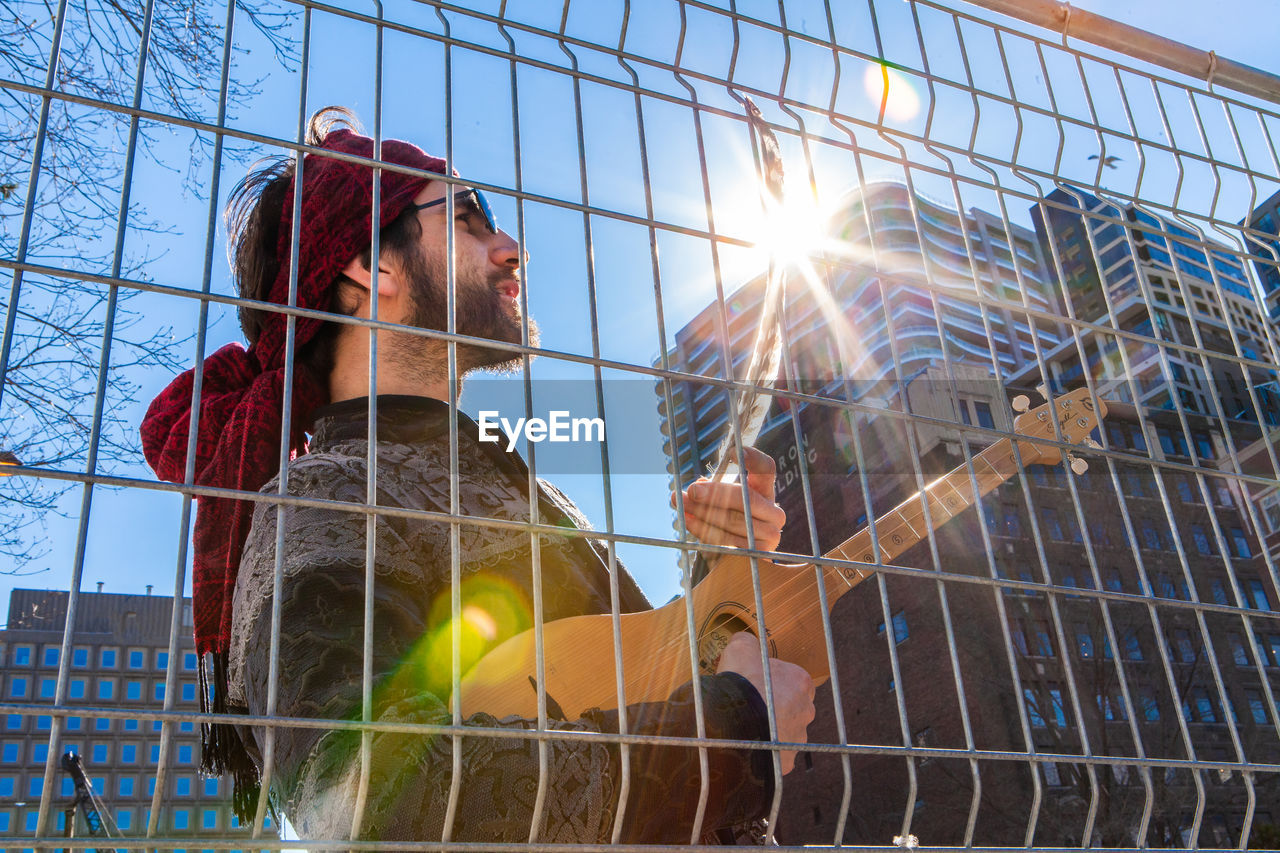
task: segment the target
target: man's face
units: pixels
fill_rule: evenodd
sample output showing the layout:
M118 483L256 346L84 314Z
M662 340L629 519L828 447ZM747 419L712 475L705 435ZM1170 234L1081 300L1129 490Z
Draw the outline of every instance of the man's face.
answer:
M414 198L417 205L442 198L454 192L453 219L448 219L448 204L441 204L418 212L422 232L415 251L402 258L400 265L409 288L408 313L403 322L417 327L448 331L448 278L447 227L453 230L456 333L507 343L521 343L523 324L520 303L519 247L505 231L490 232L486 218L471 194L460 193L456 186L433 181ZM519 357L506 350L475 345L458 347L463 370L484 367L499 369L519 365ZM529 320L529 343L537 345L537 326Z

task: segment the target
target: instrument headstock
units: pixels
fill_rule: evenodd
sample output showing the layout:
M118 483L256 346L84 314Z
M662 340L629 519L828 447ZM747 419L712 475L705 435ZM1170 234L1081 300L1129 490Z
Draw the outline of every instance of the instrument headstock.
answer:
M1057 396L1052 401L1031 409L1025 396L1014 398L1014 408L1023 412L1013 420L1016 433L1028 438L1055 441L1059 438L1053 426L1056 420L1063 441L1073 444L1098 447L1089 436L1107 414L1107 408L1104 402L1092 396L1086 386ZM1024 464L1056 465L1062 461L1063 449L1059 446L1037 442L1019 442L1019 450ZM1072 469L1081 474L1086 467L1082 460L1072 459Z

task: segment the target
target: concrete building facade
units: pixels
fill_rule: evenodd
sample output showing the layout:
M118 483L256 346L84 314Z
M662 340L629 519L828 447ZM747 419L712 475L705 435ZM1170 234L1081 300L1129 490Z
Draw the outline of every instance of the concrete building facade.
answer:
M161 757L162 720L154 715L163 710L168 675L174 675L173 713L198 714L200 681L192 638L190 598L182 600L178 649L171 655L169 639L173 607L172 597L85 592L80 594L68 660L63 660L63 636L69 598L67 591L18 589L11 592L7 627L0 635L0 694L6 704L0 736L0 836L13 848L36 833L41 797L50 798L50 834L62 834L67 827L63 809L74 801L74 781L55 762L54 789L46 791L43 784L54 714L64 719L57 755L78 752L90 784L107 809L102 817L124 836L146 836L158 772L163 762L164 776L158 834L168 836L219 839L247 837L249 831L232 815L230 780L200 777L200 734L198 722L171 719L169 755ZM64 704L54 705L59 669L65 662L68 678ZM76 836L86 834L82 817L77 817Z

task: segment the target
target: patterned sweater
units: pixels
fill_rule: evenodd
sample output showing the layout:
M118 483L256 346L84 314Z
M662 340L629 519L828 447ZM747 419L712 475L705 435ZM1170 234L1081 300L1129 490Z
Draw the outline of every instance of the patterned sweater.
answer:
M276 716L351 721L360 719L367 514L332 508L285 507ZM450 723L450 524L428 518L383 515L376 518L373 606L373 717L380 722ZM518 455L478 441L476 424L437 399L379 396L377 502L379 506L445 512L449 510L449 423L458 423L460 512L467 516L526 522L530 519L528 470ZM528 842L540 778L538 742L532 738L484 737L485 730L536 728L536 721L477 713L463 722L476 731L460 738L458 799L451 837L453 841ZM369 781L358 823L360 840L442 841L454 771L454 737L382 731L373 735ZM351 730L276 726L272 788L302 839L350 839L360 797L360 734ZM606 843L610 840L623 778L618 745L590 740L548 740L546 789L538 842ZM532 625L533 578L530 532L462 523L459 536L462 596L487 614L484 631L463 632L476 655ZM235 590L230 675L232 702L252 715L266 715L278 508L264 501L256 511ZM632 745L621 838L628 843L688 843L702 783L697 750L692 747ZM334 404L317 412L310 451L289 465L289 495L337 502L366 503L367 398ZM586 537L539 534L544 620L610 610L609 573L603 545ZM744 826L764 815L772 796L772 764L765 750L710 749L705 832ZM769 739L765 705L748 681L732 673L701 678L707 735L733 739ZM629 733L688 737L696 734L691 684L661 702L626 707ZM537 496L542 523L586 528L576 505L544 481ZM551 723L558 730L617 732L618 712L589 711L582 719ZM637 585L618 563L617 584L624 613L650 607ZM240 734L260 764L266 728L243 728ZM277 479L262 490L276 492Z

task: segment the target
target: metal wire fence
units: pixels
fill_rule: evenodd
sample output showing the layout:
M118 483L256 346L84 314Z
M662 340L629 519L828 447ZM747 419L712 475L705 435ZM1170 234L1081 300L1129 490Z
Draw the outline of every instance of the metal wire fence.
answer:
M1 266L9 278L0 355L0 543L15 572L50 565L46 592L13 591L3 651L0 836L43 848L592 849L650 841L632 823L683 781L679 846L725 843L712 824L727 808L720 761L728 746L765 790L748 835L784 845L1275 849L1280 831L1280 471L1273 434L1280 419L1280 158L1277 78L1056 4L903 2L389 3L67 4L52 6L16 4L0 99L10 133L0 145ZM446 159L433 184L482 190L514 242L522 331L499 343L467 326L470 239L448 230L435 278L445 310L434 327L375 320L384 270L373 264L370 312L357 316L240 297L221 261L228 190L259 156L324 155L304 138L309 116L331 102L352 106L377 140L408 139ZM312 317L368 333L362 381L370 396L342 415L379 438L324 448L360 475L343 491L290 449L291 415L278 435L281 476L257 493L200 484L194 460L181 483L158 482L142 462L135 432L151 396L192 363L199 400L204 357L241 336L235 316L246 309L289 317L282 402L292 409L296 323ZM236 606L248 714L201 713L189 593L194 502L232 495L256 503L259 554ZM695 673L743 625L761 635L760 655L801 661L820 684L806 744L781 742L772 679L761 676L770 740L734 736ZM776 500L789 517L779 542L699 543L685 492L724 453L747 464L736 402L763 391L768 406L755 444L776 461ZM230 814L230 781L197 778L200 725L232 721L249 733L265 791L244 821ZM503 435L490 454L470 421L445 417L433 434L403 440L395 395L425 389ZM533 637L514 672L468 707L469 668L525 628ZM689 731L591 711L664 700L688 680ZM87 835L59 758L79 751L111 841ZM776 308L782 368L744 375ZM436 352L436 376L397 386L397 352ZM514 373L460 380L480 342L511 360ZM599 630L564 634L556 617L596 610ZM689 758L678 780L654 778L660 749ZM638 622L631 575L665 617ZM476 779L489 779L492 816L474 814ZM334 647L346 663L317 677L309 668ZM768 164L785 169L785 195L768 195ZM598 527L589 531L544 476L572 497ZM582 420L556 442L556 412ZM501 458L509 433L528 465ZM138 595L144 582L172 591L171 600ZM390 174L412 168L348 155ZM450 222L470 202L447 195Z

